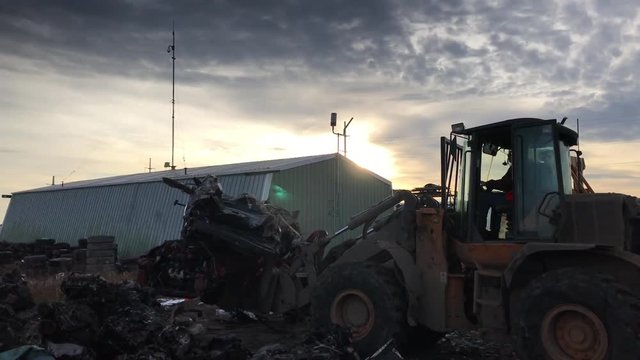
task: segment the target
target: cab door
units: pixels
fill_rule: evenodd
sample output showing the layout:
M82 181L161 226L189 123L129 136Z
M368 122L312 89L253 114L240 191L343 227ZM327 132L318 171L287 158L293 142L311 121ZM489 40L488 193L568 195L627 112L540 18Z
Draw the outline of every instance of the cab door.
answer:
M557 134L554 124L548 123L539 125L515 127L513 133L515 176L514 175L515 235L516 240L533 241L552 241L555 227L550 221L550 217L542 212L543 208L552 208L558 205L564 193L562 179L559 175L559 162Z

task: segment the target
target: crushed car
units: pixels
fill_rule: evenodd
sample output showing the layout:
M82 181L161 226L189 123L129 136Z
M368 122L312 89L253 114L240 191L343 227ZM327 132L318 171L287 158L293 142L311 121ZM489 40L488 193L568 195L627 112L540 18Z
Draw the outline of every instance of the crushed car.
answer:
M200 296L203 301L227 308L241 308L264 313L285 313L309 304L310 283L315 282L315 265L319 251L326 243L326 232L318 230L303 240L297 220L297 213L268 203L259 202L253 197L247 194L237 197L226 196L217 178L210 175L203 178L194 178L192 186L170 178L162 178L166 185L179 189L189 195L189 202L185 206L183 223L180 239L167 241L140 258L138 282L152 287L165 294L177 296Z

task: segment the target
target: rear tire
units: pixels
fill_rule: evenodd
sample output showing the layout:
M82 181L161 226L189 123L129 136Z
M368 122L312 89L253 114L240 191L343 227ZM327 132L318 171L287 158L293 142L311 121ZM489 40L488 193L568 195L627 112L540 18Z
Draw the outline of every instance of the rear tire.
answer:
M351 329L351 339L356 350L362 357L369 356L393 338L398 346L402 346L406 340L406 333L408 326L406 320L406 296L403 288L399 283L392 271L377 264L357 263L346 263L329 267L322 274L314 291L311 304L312 322L317 329L328 331L336 324Z
M585 269L567 268L546 273L531 282L511 305L512 330L514 334L520 358L531 360L545 359L558 360L583 359L599 360L610 359L622 360L629 359L637 360L640 353L640 298L608 276L597 273L591 273Z

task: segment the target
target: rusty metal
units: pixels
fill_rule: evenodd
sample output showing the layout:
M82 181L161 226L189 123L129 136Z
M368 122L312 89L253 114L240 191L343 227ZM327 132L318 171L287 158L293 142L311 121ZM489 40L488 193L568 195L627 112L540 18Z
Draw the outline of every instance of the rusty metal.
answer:
M446 328L446 312L442 310L446 309L446 291L448 275L448 263L446 257L445 241L446 236L443 232L443 222L444 210L437 208L423 208L416 211L417 232L416 243L416 261L422 281L420 301L420 320L431 329L443 332Z
M596 314L584 306L576 304L562 304L553 308L544 316L541 327L541 339L547 354L552 360L565 360L578 359L601 360L606 358L608 347L608 333L603 323Z
M465 292L465 275L461 274L449 274L447 279L446 294L446 329L471 329L476 326L468 320L465 309L465 303L467 299Z
M524 248L525 244L508 242L464 243L457 240L453 242L456 254L463 263L479 269L506 269L520 251Z
M139 259L139 279L141 283L152 286L166 294L185 296L200 296L206 302L229 308L241 307L263 313L274 312L282 313L305 305L309 301L308 289L311 284L307 279L315 280L315 254L324 238L320 232L313 233L309 240L302 239L297 222L297 214L276 206L259 202L248 194L235 198L225 196L215 176L192 179L196 187L166 178L162 179L166 184L189 194L190 198L185 210L181 239L168 241Z
M365 338L373 327L375 323L375 308L370 298L360 290L354 289L347 289L336 296L331 306L330 312L331 320L334 323L351 329L351 335L353 342Z
M572 188L574 193L588 193L593 194L595 192L584 176L583 171L585 168L585 163L584 159L576 156L571 156L571 176L573 184Z

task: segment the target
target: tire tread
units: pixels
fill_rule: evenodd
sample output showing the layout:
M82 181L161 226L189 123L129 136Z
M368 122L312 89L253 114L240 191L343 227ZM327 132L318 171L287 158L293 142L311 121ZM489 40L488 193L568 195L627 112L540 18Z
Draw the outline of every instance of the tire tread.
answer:
M640 297L629 289L616 281L614 277L607 274L591 272L587 269L577 268L566 268L548 272L531 281L527 287L512 301L512 329L520 357L524 360L537 360L546 358L540 347L539 340L534 339L531 329L535 328L534 324L528 323L531 311L551 297L555 296L560 298L558 304L564 301L575 303L588 307L600 317L607 329L609 337L609 359L624 360L628 359L638 360L640 353ZM590 295L584 297L572 296L572 292L585 293Z

